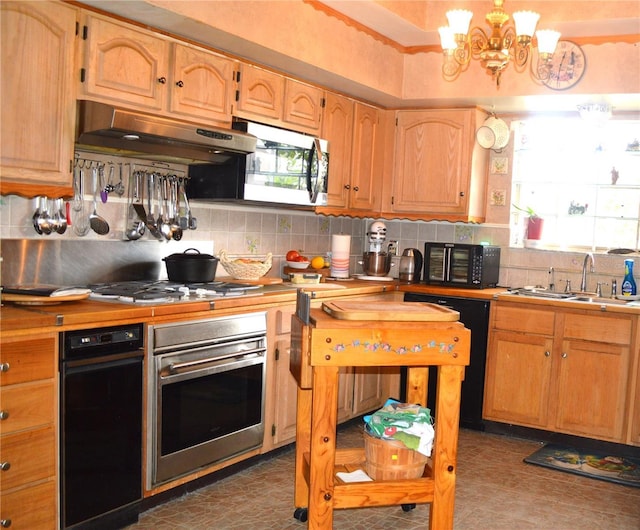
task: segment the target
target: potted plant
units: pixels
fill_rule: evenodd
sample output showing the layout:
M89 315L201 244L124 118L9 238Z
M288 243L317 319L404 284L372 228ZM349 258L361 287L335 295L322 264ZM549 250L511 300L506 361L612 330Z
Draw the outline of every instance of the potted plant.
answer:
M518 210L524 212L528 215L525 235L525 239L533 240L537 240L541 239L542 232L544 221L532 208L528 206L523 208L518 206L514 204L513 206Z

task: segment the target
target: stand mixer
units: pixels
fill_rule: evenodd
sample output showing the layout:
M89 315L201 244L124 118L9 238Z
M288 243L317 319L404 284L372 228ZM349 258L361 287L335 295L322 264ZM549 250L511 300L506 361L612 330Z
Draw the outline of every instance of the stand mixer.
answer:
M367 233L368 241L368 251L363 251L363 260L362 265L365 276L360 279L370 277L377 280L386 279L391 267L392 258L392 254L387 251L382 250L383 245L386 240L386 225L382 222L376 221L371 224Z

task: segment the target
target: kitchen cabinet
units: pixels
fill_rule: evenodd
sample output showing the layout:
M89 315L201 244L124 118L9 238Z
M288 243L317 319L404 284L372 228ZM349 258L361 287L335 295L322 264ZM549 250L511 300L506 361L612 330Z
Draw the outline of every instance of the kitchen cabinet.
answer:
M73 87L74 56L77 10L65 4L54 2L15 2L3 1L0 5L0 52L1 90L4 103L0 123L0 134L2 138L2 149L0 155L0 193L30 197L38 195L61 196L72 194L72 171L75 118L75 103Z
M635 317L628 314L601 314L584 311L533 306L498 301L491 309L491 328L488 351L484 414L486 419L616 442L624 442L632 338L635 327Z
M239 72L238 81L237 102L234 109L235 116L316 135L320 133L321 128L323 97L323 90L252 65L241 63Z
M57 411L57 333L2 339L0 354L0 461L2 465L0 516L1 521L11 521L11 526L16 528L53 529L57 527L56 447Z
M335 94L328 94L323 130L323 137L330 142L330 173L327 206L315 208L317 213L329 215L379 216L382 197L382 183L384 150L384 142L382 110Z
M86 38L83 74L80 85L80 96L102 102L120 104L137 110L172 116L181 115L201 123L210 121L230 125L232 100L234 92L233 78L236 65L235 60L186 44L182 44L148 31L91 14L86 19Z
M274 326L273 338L268 342L274 344L271 386L271 395L268 402L266 416L271 415L271 423L268 418L263 452L296 441L297 385L290 371L291 325L291 317L295 312L295 305L287 305L270 310L268 318L268 327ZM355 368L345 367L340 370L339 381L337 418L339 423L343 422L370 411L380 408L389 397L395 372L383 367L361 367Z
M396 128L392 186L385 193L382 208L382 216L386 218L399 217L420 220L439 220L473 222L482 222L485 218L488 152L475 142L475 132L485 115L481 111L474 109L455 109L451 110L406 110L396 112Z

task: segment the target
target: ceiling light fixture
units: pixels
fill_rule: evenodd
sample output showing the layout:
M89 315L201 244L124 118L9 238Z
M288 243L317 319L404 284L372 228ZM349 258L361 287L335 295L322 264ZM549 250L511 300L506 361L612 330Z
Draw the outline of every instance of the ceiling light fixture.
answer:
M503 70L512 62L517 72L524 71L533 51L537 51L537 59L530 64L531 75L538 80L549 79L551 60L561 33L553 30L535 30L540 14L530 11L513 12L514 25L506 25L510 18L503 8L504 0L493 0L494 9L485 16L491 28L490 36L480 27L469 28L473 15L471 11L458 9L447 12L448 26L440 27L439 31L443 53L442 73L446 81L454 81L462 71L466 70L473 59L479 60L483 66L496 82L498 88L500 85L500 77Z

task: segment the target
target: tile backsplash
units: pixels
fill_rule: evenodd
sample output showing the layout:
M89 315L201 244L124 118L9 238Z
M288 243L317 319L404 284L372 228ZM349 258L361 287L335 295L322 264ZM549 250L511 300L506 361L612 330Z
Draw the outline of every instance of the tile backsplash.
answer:
M304 211L211 204L193 201L191 205L198 222L197 230L186 230L179 246L188 248L189 242L206 242L215 254L223 248L232 254L262 255L273 252L273 267L268 275L274 277L281 276L285 253L291 249L299 250L308 256L325 255L330 249L332 234L341 233L352 235L350 273L361 273L362 269L358 262L367 242L365 233L373 219L356 219L348 217L327 217ZM501 286L546 285L550 282L549 268L554 267L557 290L564 288L565 280L569 279L575 289L580 283L584 253L552 251L508 247L509 227L501 224L475 224L393 220L385 222L387 229L387 241L397 240L399 252L408 247L422 248L424 241L495 244L502 246L500 282ZM111 230L106 236L100 236L92 232L81 238L70 228L64 234L38 235L33 229L32 218L36 200L4 195L0 200L0 239L5 240L24 240L73 241L78 242L114 241L122 243L111 247L129 253L132 246L144 244L144 248L154 248L153 254L167 255L172 253L176 242L154 242L149 234L137 241L125 241L124 230L126 224L127 200L119 197L110 198L106 204L99 204L99 213L108 220ZM640 270L640 257L636 254L626 256L600 254L595 257L595 273L589 273L588 288L595 291L596 282L602 282L605 295L610 292L609 286L612 279L617 279L620 286L625 256L635 259L635 270ZM13 257L5 254L1 241L0 251L5 262Z

